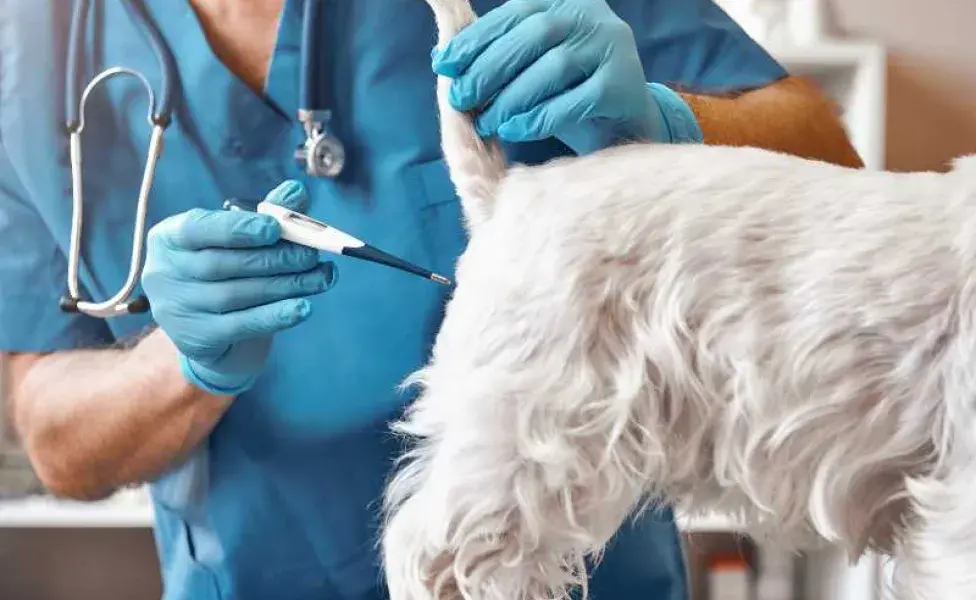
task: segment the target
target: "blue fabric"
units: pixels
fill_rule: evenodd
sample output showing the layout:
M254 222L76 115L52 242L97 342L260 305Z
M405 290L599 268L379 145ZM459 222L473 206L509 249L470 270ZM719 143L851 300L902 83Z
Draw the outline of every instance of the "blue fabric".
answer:
M405 402L394 386L425 359L442 316L444 289L418 278L375 265L338 259L341 283L316 299L310 321L275 338L268 367L249 392L240 397L198 452L153 485L166 600L381 599L375 544L377 500L396 448L384 425ZM387 0L325 1L323 31L326 86L336 133L347 145L349 164L339 181L307 181L291 158L302 134L293 117L297 108L301 0L288 1L265 95L253 94L215 58L187 2L147 0L179 63L181 91L150 205L149 224L194 207L219 208L226 197L258 198L288 177L306 181L312 197L309 213L420 265L448 273L465 243L458 205L440 155L429 51L434 42L432 20L421 0L393 2ZM147 314L104 322L59 312L56 301L63 291L71 205L67 142L62 132L64 51L70 7L66 0L8 0L0 14L0 350L37 352L104 344L132 335L152 322ZM101 300L114 292L127 273L133 212L149 135L144 95L135 81L119 80L93 95L84 136L86 213L82 279L85 292ZM707 0L616 0L610 5L633 27L648 80L701 89L732 90L765 85L785 72ZM667 513L623 530L592 582L596 599L680 600L688 596L674 524ZM96 31L84 57L89 76L106 66L122 64L144 71L158 90L161 76L144 37L117 2L94 3ZM560 143L546 141L506 147L512 159L533 164L568 152ZM474 3L480 14L499 4L498 0Z

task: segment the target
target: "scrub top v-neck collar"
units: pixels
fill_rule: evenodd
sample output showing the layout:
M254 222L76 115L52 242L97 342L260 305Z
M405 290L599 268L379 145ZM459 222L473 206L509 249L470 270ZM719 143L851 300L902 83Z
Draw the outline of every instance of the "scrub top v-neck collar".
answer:
M175 55L184 85L180 85L181 102L185 104L189 114L208 115L196 124L219 142L221 155L242 158L260 156L268 151L268 141L287 129L298 127L296 119L300 57L301 0L285 0L279 20L276 38L266 75L264 94L258 94L224 64L213 51L198 17L189 0L148 0ZM206 108L216 100L228 103L223 111L211 111Z

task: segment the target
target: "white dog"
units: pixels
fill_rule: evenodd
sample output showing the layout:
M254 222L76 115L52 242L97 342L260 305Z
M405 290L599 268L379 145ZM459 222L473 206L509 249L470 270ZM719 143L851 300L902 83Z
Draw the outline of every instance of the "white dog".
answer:
M497 146L480 141L467 116L454 112L446 101L447 80L438 81L444 152L470 226L471 240L456 269L458 284L428 366L410 381L422 389L399 429L413 445L388 488L383 550L391 600L537 600L563 596L586 581L584 557L597 555L622 523L650 500L689 510L729 511L790 540L822 539L845 547L855 559L868 547L897 557L897 588L904 598L960 600L976 599L976 157L959 160L951 173L895 174L848 169L761 150L697 146L631 145L535 167L508 168ZM427 0L434 10L442 44L476 17L465 0Z

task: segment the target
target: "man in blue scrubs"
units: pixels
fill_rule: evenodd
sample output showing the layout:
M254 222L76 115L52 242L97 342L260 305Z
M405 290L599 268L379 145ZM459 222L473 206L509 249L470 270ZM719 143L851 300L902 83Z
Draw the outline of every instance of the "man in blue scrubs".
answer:
M432 56L433 20L422 0L325 1L321 35L334 131L347 148L348 164L338 180L306 178L292 158L303 133L296 123L302 0L141 0L177 57L180 85L177 108L157 173L148 220L152 227L142 286L153 312L103 321L61 311L71 217L71 193L64 122L64 56L70 1L9 0L0 13L0 347L11 366L10 400L18 432L42 481L57 495L99 499L124 486L151 482L166 600L377 599L384 597L375 549L378 498L397 448L385 429L406 401L394 388L423 362L437 330L447 292L434 284L384 267L342 260L339 265L281 240L275 224L257 215L219 210L225 197L264 198L300 209L418 264L447 273L465 243L459 208L439 152L433 72L455 78L453 101L460 108L479 108L482 133L501 137L512 160L533 163L569 153L587 153L624 139L761 146L852 165L860 164L830 107L815 91L791 78L709 0L485 0L474 4L484 18L441 53ZM127 272L135 203L149 134L138 84L110 84L92 97L84 135L86 216L81 279L85 296L101 300L114 293ZM669 513L622 530L590 585L597 600L682 600L687 594L678 535ZM116 63L140 69L159 90L160 75L146 39L121 2L99 2L82 59L85 80Z

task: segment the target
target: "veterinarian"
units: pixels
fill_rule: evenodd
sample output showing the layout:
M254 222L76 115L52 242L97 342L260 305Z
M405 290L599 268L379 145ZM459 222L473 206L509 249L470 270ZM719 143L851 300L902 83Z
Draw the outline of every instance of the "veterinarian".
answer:
M792 78L708 0L500 0L474 3L482 19L433 57L433 21L420 0L325 1L317 28L332 135L344 145L345 165L337 177L310 177L294 157L305 134L297 120L303 0L135 0L157 26L178 67L173 112L152 190L147 221L150 231L139 292L147 295L152 311L104 320L58 308L65 290L73 198L64 121L66 56L72 1L8 0L0 13L0 350L9 358L11 407L18 433L44 485L58 495L94 501L128 485L151 482L166 600L383 599L375 543L377 499L398 448L386 429L406 401L395 389L404 376L423 363L437 330L447 290L380 265L328 259L279 240L280 230L264 216L220 210L224 198L268 198L339 227L418 264L449 274L465 243L459 207L439 152L433 71L453 77L456 107L481 109L481 132L502 137L513 161L535 163L572 152L588 153L629 138L671 143L723 143L759 146L850 165L860 164L830 106L815 90ZM104 86L90 96L84 134L85 223L80 267L82 296L108 298L128 273L135 209L149 137L144 90L137 81L119 81ZM622 530L593 579L591 591L604 600L678 600L688 596L676 527L667 513ZM145 32L123 2L95 2L79 60L84 80L115 64L139 69L157 92L164 82Z

